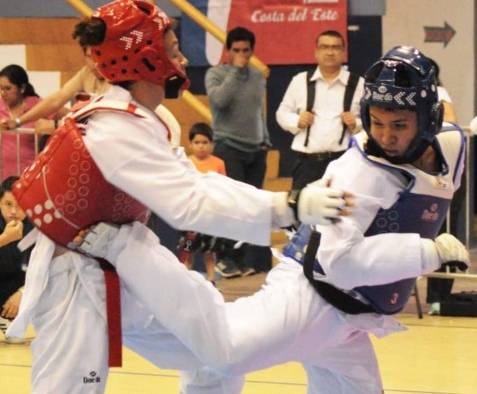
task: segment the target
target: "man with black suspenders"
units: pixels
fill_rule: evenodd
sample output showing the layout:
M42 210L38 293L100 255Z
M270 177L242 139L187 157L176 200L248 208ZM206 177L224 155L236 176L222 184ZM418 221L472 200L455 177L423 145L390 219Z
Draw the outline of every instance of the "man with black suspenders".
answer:
M285 130L295 135L291 149L299 154L293 172L293 188L302 187L314 180L320 179L329 163L341 156L347 148L350 134L357 132L361 129L361 123L359 119L359 101L363 92L363 79L357 75L349 72L342 67L345 57L345 41L339 32L330 30L322 33L317 37L315 55L319 66L314 71L298 73L291 81L276 114L276 118L280 126Z

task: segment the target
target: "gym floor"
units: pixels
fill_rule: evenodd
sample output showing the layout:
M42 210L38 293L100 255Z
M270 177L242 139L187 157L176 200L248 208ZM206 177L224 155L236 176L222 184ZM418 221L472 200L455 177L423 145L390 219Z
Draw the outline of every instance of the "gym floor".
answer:
M396 317L408 327L408 331L377 340L373 340L379 360L386 394L396 393L429 394L477 394L477 375L475 371L477 364L477 319L473 318L433 316L424 315L423 319L417 318L415 299L412 298L402 314ZM177 394L179 382L177 371L160 370L125 348L124 357L124 367L120 369L112 368L109 378L106 393L111 394L146 394L150 393ZM300 365L295 363L289 363L247 375L244 394L306 394L306 376ZM26 394L30 392L29 380L31 365L31 355L28 345L7 344L0 339L0 382L3 382L1 394ZM225 280L221 280L218 285L228 300L254 292L262 283L265 274L259 274L251 277ZM455 282L453 291L476 289L476 282L463 279ZM418 285L420 296L424 300L426 279L419 279ZM29 331L27 336L32 337L34 331Z

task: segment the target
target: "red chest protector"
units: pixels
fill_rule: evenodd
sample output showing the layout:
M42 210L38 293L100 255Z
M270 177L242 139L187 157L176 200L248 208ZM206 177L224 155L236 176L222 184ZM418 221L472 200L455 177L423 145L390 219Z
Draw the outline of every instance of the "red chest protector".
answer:
M149 214L147 207L106 181L90 155L83 141L84 127L80 122L85 120L95 112L100 111L129 113L131 116L144 117L144 112L134 105L126 103L96 100L72 115L51 137L46 147L38 156L32 165L27 168L15 184L12 191L19 203L36 227L54 241L66 247L81 230L101 221L121 224L137 220L145 223Z

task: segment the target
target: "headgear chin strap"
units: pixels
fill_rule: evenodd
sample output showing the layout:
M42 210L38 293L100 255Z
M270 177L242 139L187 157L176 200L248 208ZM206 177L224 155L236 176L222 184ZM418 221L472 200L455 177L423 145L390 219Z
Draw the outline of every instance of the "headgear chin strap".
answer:
M175 99L179 97L181 90L183 90L183 87L185 83L185 79L177 75L175 75L165 81L165 98L168 99Z
M425 56L418 50L412 47L398 46L389 51L377 62L372 65L365 75L365 91L361 103L361 115L363 126L369 136L367 152L373 155L385 158L395 164L411 163L419 158L433 141L442 124L443 109L437 98L437 86L435 74L435 68L430 59ZM405 152L399 157L389 157L372 137L369 111L370 105L393 110L405 109L417 112L417 134Z

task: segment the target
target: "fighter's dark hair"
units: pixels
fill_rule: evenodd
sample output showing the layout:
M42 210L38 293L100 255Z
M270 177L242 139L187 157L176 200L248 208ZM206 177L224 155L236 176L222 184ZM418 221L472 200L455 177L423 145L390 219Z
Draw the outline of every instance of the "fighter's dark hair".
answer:
M72 34L72 37L79 42L80 45L84 48L89 46L93 46L101 44L104 41L106 32L106 25L102 19L94 17L92 17L83 20L76 25Z

